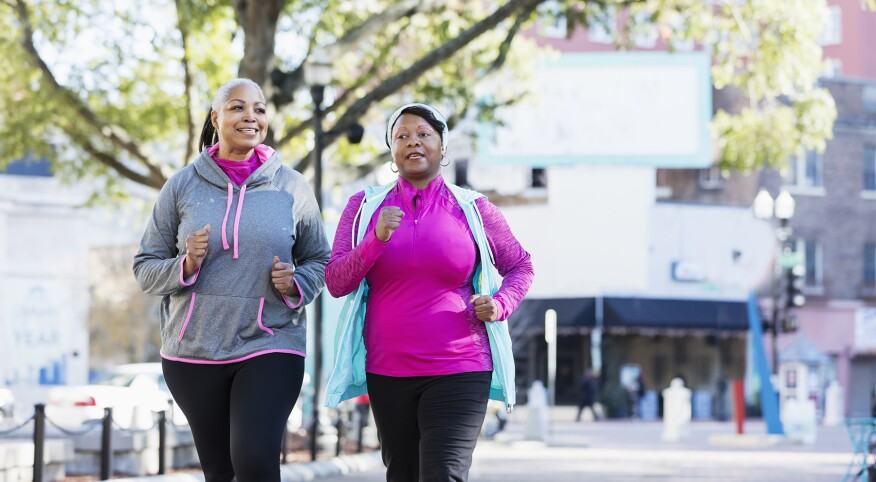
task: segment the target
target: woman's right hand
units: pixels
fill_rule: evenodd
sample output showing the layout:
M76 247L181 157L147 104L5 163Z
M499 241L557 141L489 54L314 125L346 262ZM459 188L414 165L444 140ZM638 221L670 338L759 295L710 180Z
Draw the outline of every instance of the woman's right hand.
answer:
M203 229L190 234L185 238L186 254L184 270L184 277L187 278L191 276L199 270L206 256L209 242L210 226L208 223Z
M381 208L375 228L375 234L379 240L385 243L389 241L392 235L399 227L401 220L404 216L404 212L397 206L387 206L382 208Z

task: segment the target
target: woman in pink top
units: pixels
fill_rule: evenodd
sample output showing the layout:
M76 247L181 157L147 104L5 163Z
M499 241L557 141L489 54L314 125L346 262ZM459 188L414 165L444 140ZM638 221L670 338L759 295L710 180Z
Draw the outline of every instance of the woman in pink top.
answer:
M351 293L365 279L369 288L364 330L367 385L389 481L465 481L486 410L493 366L485 323L504 322L520 302L532 282L533 272L529 256L512 234L501 212L484 197L476 201L496 266L504 281L496 295L475 296L472 280L479 259L476 244L462 209L440 174L447 146L447 123L438 111L422 103L401 107L388 121L387 140L400 178L371 219L358 220L368 224L365 238L353 248L351 240L364 191L351 197L338 226L331 256L326 268L326 287L336 298Z

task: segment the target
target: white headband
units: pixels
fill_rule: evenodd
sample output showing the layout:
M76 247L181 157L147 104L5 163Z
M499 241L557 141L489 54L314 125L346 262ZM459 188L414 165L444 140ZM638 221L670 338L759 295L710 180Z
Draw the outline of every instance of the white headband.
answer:
M426 104L418 103L411 103L401 107L394 112L390 117L387 124L385 139L387 146L391 148L390 139L392 128L395 123L404 110L413 107L421 107L431 112L435 117L437 119L443 123L444 127L441 133L442 145L442 152L446 151L447 147L449 131L445 117L435 108Z

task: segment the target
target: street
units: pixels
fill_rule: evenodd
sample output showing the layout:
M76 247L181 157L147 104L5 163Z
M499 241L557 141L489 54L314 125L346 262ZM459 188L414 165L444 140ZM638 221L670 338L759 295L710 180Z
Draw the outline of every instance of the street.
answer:
M816 443L808 445L767 437L760 419L746 423L746 436L736 437L733 422L692 422L690 437L681 442L661 442L662 423L629 421L574 422L574 407L558 407L553 410L550 432L545 442L523 440L526 421L525 406L515 410L505 431L491 441L481 440L476 448L470 481L522 482L541 481L559 482L606 481L610 482L633 481L819 481L841 481L851 458L852 448L844 426L818 428ZM376 482L385 480L382 468L324 479L331 482Z

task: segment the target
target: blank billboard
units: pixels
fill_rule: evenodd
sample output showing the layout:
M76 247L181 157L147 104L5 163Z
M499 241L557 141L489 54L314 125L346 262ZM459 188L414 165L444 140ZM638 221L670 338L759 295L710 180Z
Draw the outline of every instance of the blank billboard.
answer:
M535 87L528 97L517 105L498 111L504 126L480 125L478 140L478 163L488 163L540 166L565 164L642 165L667 168L692 168L709 167L712 163L708 125L711 117L710 58L704 53L631 52L615 53L562 54L556 61L546 62L537 70Z

